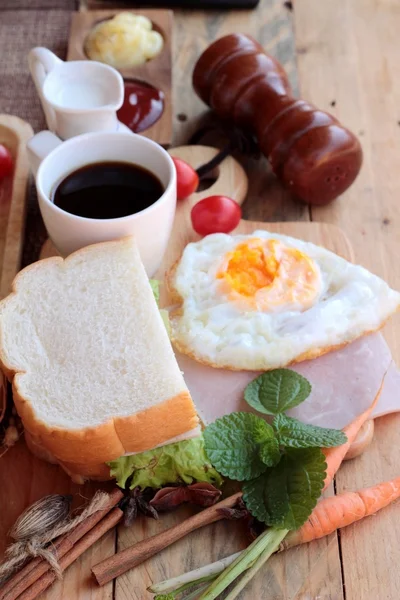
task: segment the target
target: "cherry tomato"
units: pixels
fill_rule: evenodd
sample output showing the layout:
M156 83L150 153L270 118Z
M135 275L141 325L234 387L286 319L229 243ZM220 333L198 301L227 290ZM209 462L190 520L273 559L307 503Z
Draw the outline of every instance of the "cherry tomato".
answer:
M200 201L192 208L191 215L192 224L195 231L201 235L206 235L214 233L229 233L238 225L241 218L241 208L234 200L228 197L219 195L215 195L206 198Z
M196 191L199 183L199 178L196 172L191 165L184 161L178 158L172 157L172 159L175 165L177 176L177 199L182 200L186 198Z
M11 173L13 168L13 161L10 153L8 149L2 144L0 144L0 181Z

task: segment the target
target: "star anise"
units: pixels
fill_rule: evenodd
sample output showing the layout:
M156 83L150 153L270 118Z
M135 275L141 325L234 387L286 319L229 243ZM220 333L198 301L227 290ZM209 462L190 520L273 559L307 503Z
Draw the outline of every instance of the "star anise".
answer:
M218 501L222 493L219 489L208 483L202 482L189 485L173 486L162 488L155 493L150 487L143 490L136 486L133 490L129 489L130 481L128 480L126 486L124 499L121 501L120 506L124 513L124 525L129 527L140 513L155 519L159 518L158 513L172 510L184 503L190 503L204 507L208 507Z
M140 513L157 520L159 517L156 509L150 504L150 500L154 493L153 491L148 489L142 490L138 486L131 490L126 490L126 495L119 506L124 511L124 518L123 522L124 526L129 527Z
M242 499L241 498L233 508L223 508L219 509L226 519L231 520L237 520L242 519L244 523L251 541L255 539L265 530L265 524L259 521L251 515Z
M236 520L240 519L247 518L250 514L244 503L242 499L239 499L235 506L231 508L227 508L225 507L218 509L218 512L222 513L226 519L231 520Z
M221 496L221 491L210 484L205 482L201 482L185 486L166 487L159 490L150 502L151 506L158 511L166 511L171 510L184 503L188 502L199 506L206 507L210 506L216 502Z

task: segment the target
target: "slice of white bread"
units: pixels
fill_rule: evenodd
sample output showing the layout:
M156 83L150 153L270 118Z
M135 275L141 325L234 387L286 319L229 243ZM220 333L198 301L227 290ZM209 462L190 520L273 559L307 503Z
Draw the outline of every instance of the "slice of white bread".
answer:
M15 405L27 432L30 447L57 460L70 472L85 476L102 477L107 475L104 463L128 453L141 452L172 441L177 436L190 437L199 424L195 408L178 366L163 322L133 239L124 239L86 247L64 259L56 257L34 263L19 273L13 283L13 292L0 303L0 359L3 370L12 381Z

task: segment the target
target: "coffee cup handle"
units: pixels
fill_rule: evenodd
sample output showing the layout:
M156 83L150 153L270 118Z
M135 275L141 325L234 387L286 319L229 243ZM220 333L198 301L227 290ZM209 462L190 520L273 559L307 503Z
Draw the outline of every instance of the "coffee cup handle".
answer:
M63 142L56 135L49 131L45 130L32 137L27 143L27 148L28 160L33 174L35 178L39 167L44 158L58 146Z
M57 128L55 111L47 101L43 93L43 86L47 75L51 71L58 65L63 62L54 54L46 48L42 47L36 47L31 50L28 55L28 60L30 72L32 77L45 114L47 124L50 130L55 132Z

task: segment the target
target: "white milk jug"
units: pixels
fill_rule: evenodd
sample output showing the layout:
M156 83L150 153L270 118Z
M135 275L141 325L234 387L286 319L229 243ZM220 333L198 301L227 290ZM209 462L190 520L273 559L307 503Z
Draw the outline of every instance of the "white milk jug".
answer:
M36 47L30 51L28 58L30 71L42 104L49 130L63 140L88 132L111 131L130 131L127 127L118 121L116 112L122 105L124 97L124 85L122 75L113 68L99 62L89 60L64 62L47 49L43 47Z

